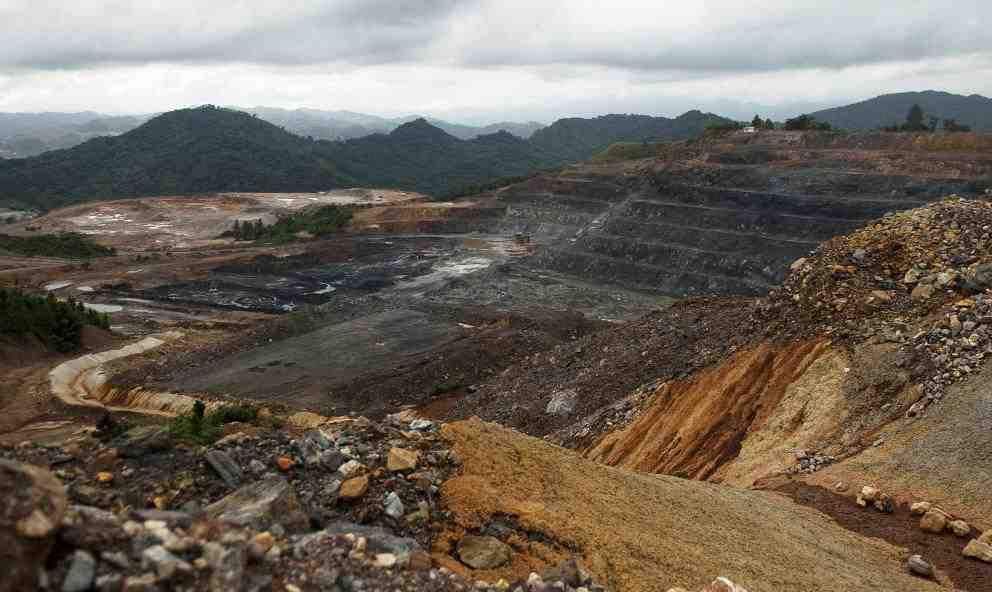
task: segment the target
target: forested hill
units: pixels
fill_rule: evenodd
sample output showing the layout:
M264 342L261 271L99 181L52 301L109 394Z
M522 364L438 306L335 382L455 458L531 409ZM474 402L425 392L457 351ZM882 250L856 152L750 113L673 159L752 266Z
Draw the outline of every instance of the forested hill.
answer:
M0 161L0 205L46 209L97 199L223 191L315 191L344 186L371 186L392 187L444 195L470 185L588 158L613 142L684 138L700 133L710 124L724 119L694 111L675 119L628 115L613 115L590 119L564 119L540 131L529 141L504 132L462 141L421 119L402 125L391 132L340 142L317 141L297 136L247 113L208 106L166 113L121 136L96 138L69 149L49 152L32 158Z
M641 115L606 115L590 119L574 118L561 119L549 126L536 131L530 138L530 142L545 151L565 161L575 161L587 159L616 142L626 142L688 139L698 135L709 126L730 123L728 119L713 114L692 110L674 119Z
M829 123L836 128L854 131L878 129L890 125L903 123L911 107L915 104L921 107L926 118L935 117L941 120L954 119L958 124L969 125L973 131L992 131L992 99L976 94L967 96L938 91L924 91L881 95L872 99L845 106L823 110L812 114L817 120Z
M242 112L212 108L196 108L166 113L127 133L114 137L99 137L69 149L52 151L28 159L14 159L0 162L0 203L46 209L88 200L154 195L182 194L217 190L288 191L317 190L342 183L330 162L321 157L317 144Z

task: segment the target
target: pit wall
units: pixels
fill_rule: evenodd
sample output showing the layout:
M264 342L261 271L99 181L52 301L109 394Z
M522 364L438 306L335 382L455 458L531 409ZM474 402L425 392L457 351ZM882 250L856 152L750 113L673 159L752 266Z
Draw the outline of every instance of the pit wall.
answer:
M823 339L780 345L766 342L737 353L719 365L699 372L689 379L667 382L659 387L636 419L623 429L606 434L583 452L584 456L596 461L641 472L660 473L698 480L709 480L748 488L761 478L780 472L795 464L795 449L815 449L840 431L849 410L842 388L848 356Z

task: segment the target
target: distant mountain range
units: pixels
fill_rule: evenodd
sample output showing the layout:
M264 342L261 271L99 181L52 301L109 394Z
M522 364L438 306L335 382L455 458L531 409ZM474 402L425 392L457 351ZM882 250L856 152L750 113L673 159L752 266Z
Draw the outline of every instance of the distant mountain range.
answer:
M231 109L209 106L164 113L123 134L92 139L72 148L47 152L31 158L0 160L0 206L47 209L90 200L221 191L315 191L348 186L394 187L442 196L479 184L591 157L614 142L688 138L699 134L709 125L729 122L715 115L692 111L674 119L633 115L610 115L596 118L561 120L525 139L504 131L462 140L421 118L400 125L393 130L344 141L328 141L298 136L257 116Z
M388 118L348 111L327 111L312 109L298 109L292 110L264 107L244 108L233 106L231 108L256 115L295 134L316 139L331 140L344 140L362 137L376 133L388 133L402 125L423 117L416 115L398 118ZM468 140L483 135L505 131L524 139L528 138L537 130L546 126L537 122L501 122L483 126L470 126L432 118L423 118L434 126L459 139Z
M21 158L34 156L50 150L69 148L95 137L120 135L137 127L158 114L127 116L113 116L92 112L73 113L0 113L0 158ZM389 133L399 126L421 118L415 115L393 119L347 111L327 111L312 109L286 109L263 107L246 108L228 107L255 115L294 134L319 140L346 140L378 133ZM504 130L525 140L545 125L537 122L501 122L483 126L471 126L429 118L429 122L455 137L466 140Z
M967 96L932 90L920 92L909 92L883 95L864 101L845 106L828 109L812 113L818 120L830 123L833 127L853 131L872 130L891 125L904 123L911 106L917 103L924 110L925 120L932 116L942 119L954 119L960 124L968 125L975 131L992 131L992 99L976 94Z

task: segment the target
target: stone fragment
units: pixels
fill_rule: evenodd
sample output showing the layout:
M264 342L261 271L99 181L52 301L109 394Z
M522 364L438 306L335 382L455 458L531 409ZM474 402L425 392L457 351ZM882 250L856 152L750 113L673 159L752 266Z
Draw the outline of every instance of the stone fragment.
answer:
M127 458L138 458L144 455L168 449L171 445L171 437L167 428L156 426L139 426L130 429L112 441L111 445L117 449L120 456Z
M0 459L0 554L0 565L3 573L0 582L11 590L32 590L37 588L37 575L44 564L55 541L56 530L62 523L67 506L67 497L62 483L51 472L36 466Z
M457 547L459 557L462 562L474 569L492 569L508 563L511 557L511 552L509 547L498 539L491 536L483 536L467 535L460 540Z
M263 532L255 535L249 542L249 553L257 559L261 559L274 546L275 540L272 534L268 532Z
M962 551L962 556L970 558L974 558L988 563L992 563L992 544L983 542L979 539L972 539Z
M138 510L134 510L130 513L134 518L142 522L149 521L159 521L171 526L177 526L187 528L192 524L193 517L189 513L182 511L172 511L152 509L142 509Z
M251 527L257 530L269 530L273 524L278 524L290 531L303 531L309 526L309 519L300 504L292 485L280 476L273 476L244 486L205 508L206 514L213 518L240 526Z
M385 513L389 516L395 519L401 518L404 514L405 509L402 501L396 492L390 492L385 501Z
M930 511L932 506L930 502L923 501L919 502L911 504L911 514L914 515L921 516L925 514Z
M140 576L130 576L125 578L122 590L122 592L155 592L159 590L156 584L157 577L153 574L144 574Z
M910 571L915 574L925 578L929 578L933 576L933 568L931 564L923 559L919 554L913 554L907 561L907 566Z
M121 592L124 580L123 576L119 574L106 574L95 578L94 587L98 592Z
M67 510L58 536L63 541L75 547L93 550L98 550L126 538L127 534L123 531L121 519L111 512L94 507L79 505L70 505Z
M61 588L62 592L84 592L91 589L96 571L96 559L88 552L81 550L76 550L73 554L69 569L63 581Z
M380 553L375 556L373 563L373 565L383 568L390 568L396 565L397 561L397 557L390 553Z
M363 497L367 491L369 486L369 478L367 474L344 481L341 485L338 495L340 499L347 501L352 501Z
M890 495L884 493L879 493L873 503L876 510L886 513L892 513L894 510L894 505Z
M943 532L947 525L947 516L942 512L932 509L922 516L920 523L920 528L926 532L929 532L939 534Z
M951 530L956 536L964 538L970 535L971 529L970 525L966 521L962 520L954 520L948 523L948 525Z
M281 456L276 459L275 463L279 470L285 472L289 470L293 467L293 460L285 456Z
M553 393L546 407L545 412L550 415L559 416L566 416L571 414L575 411L578 401L578 392L574 389L564 389Z
M211 468L224 482L228 487L237 488L241 483L243 476L243 472L241 468L226 452L216 449L207 451L203 458Z
M416 469L419 459L420 453L415 450L394 447L389 450L387 460L387 470L395 472L411 470Z
M340 535L351 534L366 540L367 549L373 553L391 553L402 559L410 556L414 551L421 550L417 542L413 538L400 537L383 527L361 525L348 522L341 521L329 523L325 528L323 532L333 535Z
M424 419L416 419L411 421L409 426L411 430L416 431L428 431L434 428L435 425L433 421L428 420Z
M115 477L113 473L108 471L102 471L97 473L96 478L99 483L103 483L105 484L113 482Z
M748 592L745 588L736 584L727 578L723 577L719 577L706 587L701 590L701 592Z
M934 288L932 285L918 284L912 291L910 295L913 301L922 301L927 300L933 296Z
M339 466L338 471L346 480L365 472L366 467L356 460L351 460Z
M591 583L592 578L585 568L576 559L570 559L561 562L556 566L547 570L541 574L543 580L550 582L560 581L572 588L577 588Z
M223 544L215 542L209 542L203 545L203 555L211 569L211 573L209 583L211 592L224 592L232 590L240 590L243 584L246 561L246 556L243 545L237 544Z
M170 579L179 572L187 572L192 571L192 566L185 561L179 558L174 555L162 545L155 545L145 549L142 553L142 569L146 570L153 569L160 580L166 580Z

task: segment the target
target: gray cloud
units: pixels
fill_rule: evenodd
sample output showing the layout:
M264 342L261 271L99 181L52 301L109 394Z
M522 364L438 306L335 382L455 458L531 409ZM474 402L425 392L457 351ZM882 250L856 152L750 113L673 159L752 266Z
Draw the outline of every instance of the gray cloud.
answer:
M110 64L179 63L253 63L260 64L381 63L410 61L442 34L447 18L456 7L467 4L456 0L422 0L400 3L378 0L297 1L285 4L273 2L209 3L181 0L161 4L162 8L135 7L137 3L103 0L83 1L75 4L46 0L40 2L13 0L0 7L0 32L6 48L0 56L0 67L27 69L76 69Z
M682 2L663 0L361 0L236 0L231 2L114 0L0 0L0 110L84 110L141 113L205 103L346 109L401 116L414 112L482 122L504 119L554 119L559 116L619 112L674 114L696 107L737 115L759 110L780 117L810 106L835 104L889 92L935 88L964 93L992 94L992 3L987 0L717 0Z
M591 65L642 71L742 72L805 68L831 68L989 52L992 40L988 25L992 18L992 3L983 0L868 2L860 1L724 2L686 3L689 7L659 1L503 0L361 0L212 3L178 0L149 9L147 3L96 0L67 3L60 0L8 0L0 10L0 34L5 41L0 67L30 69L86 68L106 64L162 62L185 63L326 64L377 64L400 63L449 64L480 68L516 66Z

